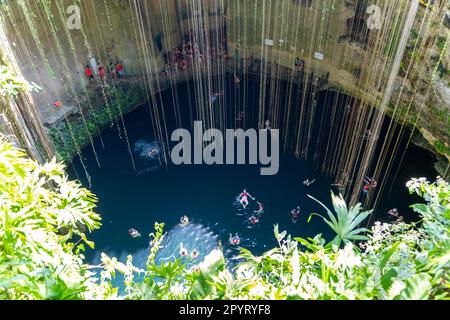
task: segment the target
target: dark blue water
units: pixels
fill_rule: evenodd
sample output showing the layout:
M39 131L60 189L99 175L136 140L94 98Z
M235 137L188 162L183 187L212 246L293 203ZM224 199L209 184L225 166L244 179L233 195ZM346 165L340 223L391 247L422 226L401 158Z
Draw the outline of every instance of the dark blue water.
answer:
M95 141L101 165L98 169L91 147L84 148L83 154L92 182L92 190L99 198L97 211L102 217L104 226L89 237L96 242L96 249L87 253L89 260L97 260L101 251L124 260L127 254L136 254L141 262L145 257L149 241L148 234L153 232L154 221L165 222L167 232L177 226L181 216L188 215L193 224L201 226L202 232L191 232L192 238L186 236L184 247L200 235L208 244L198 244L202 258L211 248L210 242L219 242L230 259L237 254L237 248L228 243L229 234L239 234L242 241L240 245L258 254L277 245L273 232L274 225L278 223L280 231L286 230L293 236L312 237L321 232L328 240L334 236L328 226L317 217L307 224L309 214L317 211L324 213L320 206L306 195L312 195L331 208L330 193L330 181L317 172L312 162L296 160L290 151L281 156L279 173L274 176L260 176L260 165L208 165L160 166L158 161L150 161L144 157L140 157L139 152L134 152L137 168L136 172L132 167L125 139L119 137L115 127L110 127L101 134L106 148L101 148L97 137ZM431 155L413 146L408 149L401 169L395 181L391 193L385 192L374 220L388 221L387 211L395 206L408 220L416 219L408 207L413 202L404 186L411 176L424 176L434 180L435 174L431 167ZM131 146L140 140L154 141L148 109L145 105L124 116ZM256 226L249 225L248 219L257 208L257 203L252 201L244 213L235 203L236 197L244 187L257 201L264 202L265 210ZM79 159L75 159L69 173L73 179L79 178L87 186ZM180 85L178 92L181 106L188 110L187 85ZM297 206L301 206L301 214L295 225L287 213ZM129 228L135 228L143 235L139 238L131 238L128 234ZM306 187L301 182L308 178L317 180L311 187ZM162 95L169 106L172 100L169 90ZM175 230L171 239L178 239ZM172 249L179 245L171 243Z

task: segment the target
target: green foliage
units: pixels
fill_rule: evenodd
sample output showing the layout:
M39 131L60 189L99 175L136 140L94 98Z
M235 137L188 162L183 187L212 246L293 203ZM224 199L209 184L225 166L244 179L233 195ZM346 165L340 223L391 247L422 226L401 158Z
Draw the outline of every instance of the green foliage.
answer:
M312 216L316 215L322 218L325 223L337 234L332 243L340 247L341 242L347 243L353 240L367 240L368 238L361 233L370 232L367 228L358 228L361 222L365 220L372 212L372 210L366 211L362 211L362 207L360 203L355 206L348 209L344 199L343 199L342 195L337 196L331 193L333 207L336 213L336 217L323 203L309 195L307 196L321 205L325 209L330 220L327 219L321 215L316 213L311 214L308 220L308 223Z
M436 140L434 143L434 146L439 153L444 154L450 155L450 151L449 149L444 142L440 140Z
M0 137L0 299L80 299L82 293L93 284L92 275L82 261L83 257L84 244L93 247L93 243L88 240L86 234L100 227L100 217L93 212L96 200L95 196L75 183L68 181L62 165L52 162L42 165L26 158L24 153L14 148Z
M446 37L442 36L438 36L436 41L436 45L438 48L442 50L446 47L447 41Z
M22 78L18 77L7 65L0 64L0 97L13 97L17 96L20 92L36 90L40 88L37 85L28 83L27 81Z

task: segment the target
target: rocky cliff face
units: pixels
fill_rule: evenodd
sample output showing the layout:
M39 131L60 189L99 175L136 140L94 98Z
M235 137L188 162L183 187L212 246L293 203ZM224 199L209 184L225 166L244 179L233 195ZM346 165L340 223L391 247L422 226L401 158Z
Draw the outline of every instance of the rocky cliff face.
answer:
M164 55L180 45L185 37L202 26L226 38L230 55L237 49L241 59L253 57L291 68L296 57L305 60L305 70L316 74L329 73L333 89L346 93L377 106L385 89L385 79L399 40L406 10L411 1L375 1L375 9L367 10L373 5L370 1L296 0L266 1L246 1L112 0L75 0L81 14L81 29L67 29L67 21L72 17L69 8L75 1L37 0L31 5L25 0L9 1L0 3L7 35L13 46L23 74L28 80L38 83L43 90L33 95L43 122L51 127L68 119L77 120L82 116L88 118L106 105L114 105L114 100L126 105L128 100L119 93L101 89L100 83L90 84L82 72L91 57L108 68L120 61L126 68L125 92L132 97L130 105L137 105L146 101L151 93L162 89L146 85L144 80L157 74L164 69ZM441 175L448 169L450 137L450 107L449 48L447 44L449 32L449 9L446 1L435 1L432 6L421 5L415 21L387 112L400 123L417 130L413 141L420 141L439 156ZM100 127L114 117L105 113L104 119L93 126ZM62 108L54 108L54 101L62 101ZM121 106L118 110L131 110L130 106Z

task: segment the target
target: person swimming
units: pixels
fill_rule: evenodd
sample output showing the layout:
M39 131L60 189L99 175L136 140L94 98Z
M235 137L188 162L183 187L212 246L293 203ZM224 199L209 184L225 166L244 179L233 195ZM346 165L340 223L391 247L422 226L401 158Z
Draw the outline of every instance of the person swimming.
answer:
M241 111L243 112L238 113L237 117L236 118L237 121L240 121L245 120L246 116L245 112Z
M239 235L236 233L234 237L230 232L229 237L229 242L230 244L235 246L239 245L241 241Z
M161 148L159 142L156 141L150 142L144 139L140 139L134 143L134 147L133 148L134 152L138 154L144 161L153 161L159 158L159 156L161 153Z
M193 259L197 259L199 257L200 253L197 249L194 249L191 253L191 258Z
M180 243L180 250L179 252L180 256L185 257L188 255L188 251L183 245L183 243Z
M187 226L189 223L190 222L188 217L187 215L183 215L185 216L181 217L180 222L182 226Z
M397 208L394 208L390 210L386 213L390 216L394 218L398 218L399 217L399 213Z
M290 213L289 214L291 217L293 223L295 224L297 221L299 217L300 213L300 208L298 205L296 208L292 209Z
M305 60L303 60L298 57L297 56L294 62L294 65L298 71L302 71L304 67L305 62L303 61Z
M217 102L218 97L219 97L224 93L220 92L217 92L219 93L213 93L210 98L210 99L213 104L216 100Z
M234 82L237 86L240 82L240 79L239 78L236 74L235 72L234 77Z
M255 216L251 216L249 219L249 223L252 225L257 225L260 221L260 219L259 218Z
M159 150L155 148L151 148L153 149L149 150L148 154L150 158L154 158L155 157L159 154Z
M258 209L254 211L255 214L260 215L263 213L264 213L264 204L260 202L257 201L258 207Z
M245 210L249 203L248 198L249 196L252 200L256 200L248 193L247 192L245 188L242 193L239 196L239 201Z
M303 180L303 184L308 187L314 183L315 183L315 179L311 180L307 179L304 181Z
M377 187L377 183L374 179L367 177L364 180L365 185L363 186L363 190L362 190L364 194L366 194L371 190L369 189L373 189Z
M128 231L129 236L133 238L137 238L142 236L141 235L136 229L132 228L131 227Z

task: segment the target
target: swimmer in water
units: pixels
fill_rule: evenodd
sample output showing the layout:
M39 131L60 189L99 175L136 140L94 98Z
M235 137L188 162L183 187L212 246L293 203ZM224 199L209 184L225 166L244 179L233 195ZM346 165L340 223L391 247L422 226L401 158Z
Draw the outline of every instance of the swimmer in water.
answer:
M210 98L210 99L213 104L216 100L217 102L218 97L220 97L223 93L224 92L219 92L217 93L213 93Z
M131 227L128 231L129 236L133 238L137 238L142 236L141 235L136 229L132 228Z
M183 245L183 243L180 243L180 250L179 252L180 256L184 257L188 255L188 251L187 250Z
M315 179L311 180L307 179L304 181L303 180L303 184L308 187L314 183L315 183Z
M235 236L232 236L231 232L229 235L229 240L230 244L235 246L239 245L241 240L240 239L240 238L236 232Z
M257 201L258 207L259 205L258 210L255 210L254 213L258 215L262 215L260 214L264 213L264 204L260 202Z
M371 188L372 189L373 189L377 187L377 181L368 177L367 176L364 180L365 185L363 186L363 190L362 190L364 194L367 194Z
M149 151L148 155L153 158L154 157L160 152L155 148L153 148Z
M399 217L399 213L397 208L394 208L390 210L386 213L390 216L394 218L398 218Z
M236 74L235 72L234 77L234 82L237 86L240 82L240 79L239 78Z
M244 112L243 111L239 113L238 114L236 118L237 121L241 121L245 119L246 116Z
M289 214L291 217L293 223L295 224L297 221L300 214L300 208L298 205L297 208L291 210L291 212Z
M258 224L260 220L259 219L259 218L255 216L251 216L249 219L249 223L252 225L254 225Z
M198 250L196 249L195 249L191 252L191 256L193 259L197 259L198 258L200 254Z
M256 200L248 193L247 192L245 188L242 193L239 196L239 201L245 210L248 204L249 204L248 198L249 196L252 200Z
M181 225L183 226L187 226L189 223L189 219L187 215L184 215L180 220Z

